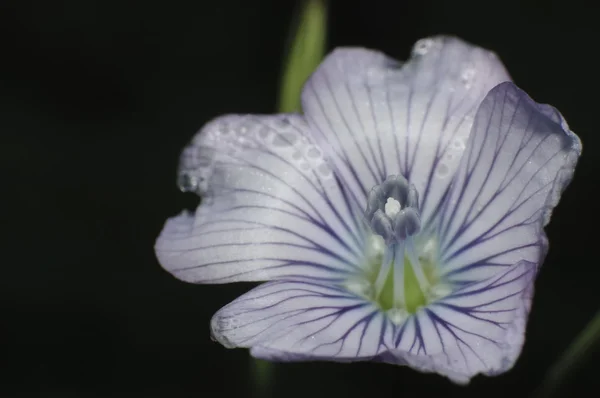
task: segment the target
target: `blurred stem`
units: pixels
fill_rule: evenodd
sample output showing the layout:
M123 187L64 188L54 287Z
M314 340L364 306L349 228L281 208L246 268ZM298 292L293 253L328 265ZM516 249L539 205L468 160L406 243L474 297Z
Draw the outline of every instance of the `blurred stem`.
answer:
M300 96L303 84L316 68L323 58L326 46L327 14L327 0L304 0L301 4L301 9L291 30L290 35L291 41L289 45L281 80L278 108L278 112L300 112Z
M542 383L533 396L541 398L550 397L557 393L561 385L584 361L598 346L600 339L600 310L580 333L563 354L561 358L550 369Z
M301 2L299 11L296 15L290 31L290 40L284 62L277 108L280 113L299 112L301 108L300 96L303 85L322 60L326 48L327 0L305 0ZM251 363L251 374L257 396L264 397L272 396L272 384L274 369L273 364L264 360L252 358Z
M251 371L252 381L254 385L255 392L255 396L260 397L268 397L272 396L272 384L271 380L273 379L273 363L260 359L255 358L251 358Z

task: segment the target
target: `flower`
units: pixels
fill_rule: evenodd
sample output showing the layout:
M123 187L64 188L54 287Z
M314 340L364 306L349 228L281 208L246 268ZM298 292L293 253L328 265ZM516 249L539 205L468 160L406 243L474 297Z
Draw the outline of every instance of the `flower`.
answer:
M582 145L556 108L536 103L515 86L495 54L451 37L433 37L416 42L410 60L403 64L378 52L359 48L340 48L329 55L306 83L302 94L303 114L257 115L233 115L217 118L202 128L182 154L179 174L181 190L200 193L202 201L194 214L186 211L168 220L154 247L161 265L179 279L195 283L222 283L242 281L267 281L218 311L211 323L213 337L227 347L248 347L254 357L283 361L319 360L345 361L378 360L444 375L457 383L466 383L476 374L496 375L512 368L521 351L536 275L549 246L543 229L573 174Z

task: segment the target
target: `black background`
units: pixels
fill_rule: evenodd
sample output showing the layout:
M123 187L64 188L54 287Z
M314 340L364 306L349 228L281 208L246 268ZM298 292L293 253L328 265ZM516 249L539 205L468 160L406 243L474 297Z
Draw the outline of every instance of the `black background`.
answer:
M3 255L0 282L0 397L202 397L208 394L258 396L249 373L251 363L245 350L226 350L209 339L208 321L216 310L250 288L250 284L199 286L180 283L161 269L154 257L153 243L166 218L198 203L194 197L179 192L174 182L179 150L205 121L224 113L269 113L274 110L281 59L295 2L280 0L196 1L86 0L26 1L0 2L0 130L1 143ZM514 370L496 378L476 377L468 388L455 386L443 378L389 365L316 363L276 365L272 397L365 397L388 395L399 397L525 397L540 383L547 369L598 310L599 276L597 225L598 146L598 15L579 1L332 1L329 46L358 45L379 49L397 58L406 59L413 41L432 34L450 33L498 52L517 84L538 101L556 105L584 142L584 152L574 179L547 229L552 247L539 277L524 350ZM599 357L594 355L568 380L563 396L597 396Z

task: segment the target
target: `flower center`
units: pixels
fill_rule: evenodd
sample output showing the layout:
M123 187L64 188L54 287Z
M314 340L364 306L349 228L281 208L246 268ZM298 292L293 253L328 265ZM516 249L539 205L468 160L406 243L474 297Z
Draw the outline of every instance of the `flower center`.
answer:
M437 271L436 241L419 235L421 228L418 200L418 194L414 186L401 176L388 176L383 183L374 187L369 194L365 218L371 229L372 235L367 249L368 267L363 281L348 285L349 289L370 299L378 304L382 310L387 312L391 320L399 323L422 307L449 293L449 288L440 282Z

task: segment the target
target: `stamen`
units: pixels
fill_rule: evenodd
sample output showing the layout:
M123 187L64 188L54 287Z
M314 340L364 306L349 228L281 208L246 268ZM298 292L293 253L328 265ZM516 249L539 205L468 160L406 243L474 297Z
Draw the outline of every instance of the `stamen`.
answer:
M386 248L383 260L380 268L374 285L375 287L375 295L378 299L382 292L390 270L392 262L394 261L394 251Z
M410 261L411 265L419 284L419 286L422 292L426 292L429 287L429 283L427 279L423 269L421 265L417 254L415 250L415 246L412 237L408 237L406 243L407 250L407 255Z
M405 244L403 240L396 245L395 256L393 282L393 298L396 305L404 306L406 301L405 298L405 283L404 279L405 249Z
M379 307L400 322L400 320L417 312L424 306L445 297L453 291L452 286L443 281L440 281L435 270L430 268L435 260L435 254L437 250L437 243L432 240L425 240L423 245L417 245L415 238L411 237L386 245L380 236L374 234L369 237L369 246L367 250L369 263L376 268L367 268L367 279L354 279L346 281L346 288L355 294L377 303Z

